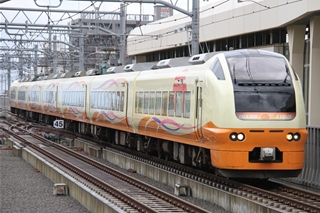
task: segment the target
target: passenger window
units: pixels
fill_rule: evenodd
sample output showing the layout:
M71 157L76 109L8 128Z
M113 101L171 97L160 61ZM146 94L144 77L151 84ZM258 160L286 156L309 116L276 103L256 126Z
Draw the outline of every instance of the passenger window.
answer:
M100 102L100 109L104 109L105 103L104 95L104 91L100 91L99 93L101 94L99 95L101 99Z
M169 94L169 104L168 111L168 115L173 117L174 115L174 110L175 102L174 104L175 98L175 92L171 91Z
M119 91L117 91L116 98L116 111L120 111L120 99L121 97L120 96L121 92Z
M113 101L112 109L113 111L117 111L117 100L116 93L114 90L112 93L112 103Z
M124 91L121 91L121 98L120 107L120 111L123 112L124 110Z
M167 116L168 99L168 92L163 92L162 95L162 116Z
M104 109L107 110L108 108L108 92L106 91L104 91Z
M176 105L175 116L177 117L181 117L182 115L182 92L176 92Z
M221 65L218 59L215 59L213 63L210 68L211 71L212 69L212 71L216 76L218 80L225 80L225 78L223 70Z
M155 99L155 92L150 92L150 97L149 110L149 114L153 115L154 113L154 109L155 105L154 107Z
M190 103L191 95L190 91L186 92L184 94L184 106L183 117L186 118L190 118Z
M148 114L149 102L149 92L145 92L144 95L144 108L143 112L144 114Z
M108 102L109 100L108 105L108 110L112 110L112 102L113 104L112 97L112 92L110 91L108 91Z
M155 109L155 113L156 115L160 115L161 111L161 93L162 92L158 91L156 93L156 98Z

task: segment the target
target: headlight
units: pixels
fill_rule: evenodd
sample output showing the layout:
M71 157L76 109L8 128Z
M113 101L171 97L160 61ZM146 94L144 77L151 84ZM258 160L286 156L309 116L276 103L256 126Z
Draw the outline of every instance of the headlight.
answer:
M238 141L243 141L245 139L245 135L242 133L238 133L234 132L232 133L231 133L229 137L231 139L229 140L235 141L240 140Z
M237 138L239 141L243 141L245 137L243 133L239 133L237 136Z
M295 133L293 136L293 140L298 141L300 140L301 136L299 133Z
M293 138L293 134L291 133L289 133L286 135L286 139L289 141L291 141Z
M237 139L237 133L233 132L234 133L231 133L229 137L231 139L229 140L236 141Z

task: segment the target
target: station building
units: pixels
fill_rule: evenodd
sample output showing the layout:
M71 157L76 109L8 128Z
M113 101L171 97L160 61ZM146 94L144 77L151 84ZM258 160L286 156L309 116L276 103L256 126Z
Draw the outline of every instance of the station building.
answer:
M211 0L212 3L200 8L199 34L200 48L199 53L222 51L247 48L263 49L280 53L286 56L291 63L296 73L298 74L303 85L303 92L305 100L306 109L307 125L312 126L320 126L320 7L320 0ZM138 27L131 31L127 41L128 55L134 56L137 63L155 61L170 58L190 56L192 36L191 31L191 17L184 14L180 14Z

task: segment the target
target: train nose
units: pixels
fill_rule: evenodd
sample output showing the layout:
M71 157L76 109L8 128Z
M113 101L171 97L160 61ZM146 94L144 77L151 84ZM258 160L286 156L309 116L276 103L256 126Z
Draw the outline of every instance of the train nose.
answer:
M263 147L265 148L261 148L260 156L260 160L266 161L275 160L275 148L269 147Z

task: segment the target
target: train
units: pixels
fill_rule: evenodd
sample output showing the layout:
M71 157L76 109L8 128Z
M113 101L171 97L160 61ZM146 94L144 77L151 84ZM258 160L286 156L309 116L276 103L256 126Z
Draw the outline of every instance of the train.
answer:
M281 54L258 49L241 49L228 51L207 53L186 57L166 59L152 63L141 63L109 68L106 75L88 75L80 77L60 78L30 82L16 81L10 86L10 110L17 115L52 125L56 121L62 121L64 129L78 133L90 135L103 141L129 147L138 151L156 155L160 158L199 168L210 168L213 173L229 178L254 178L297 177L304 167L304 147L308 134L306 127L306 114L300 81L287 59Z

